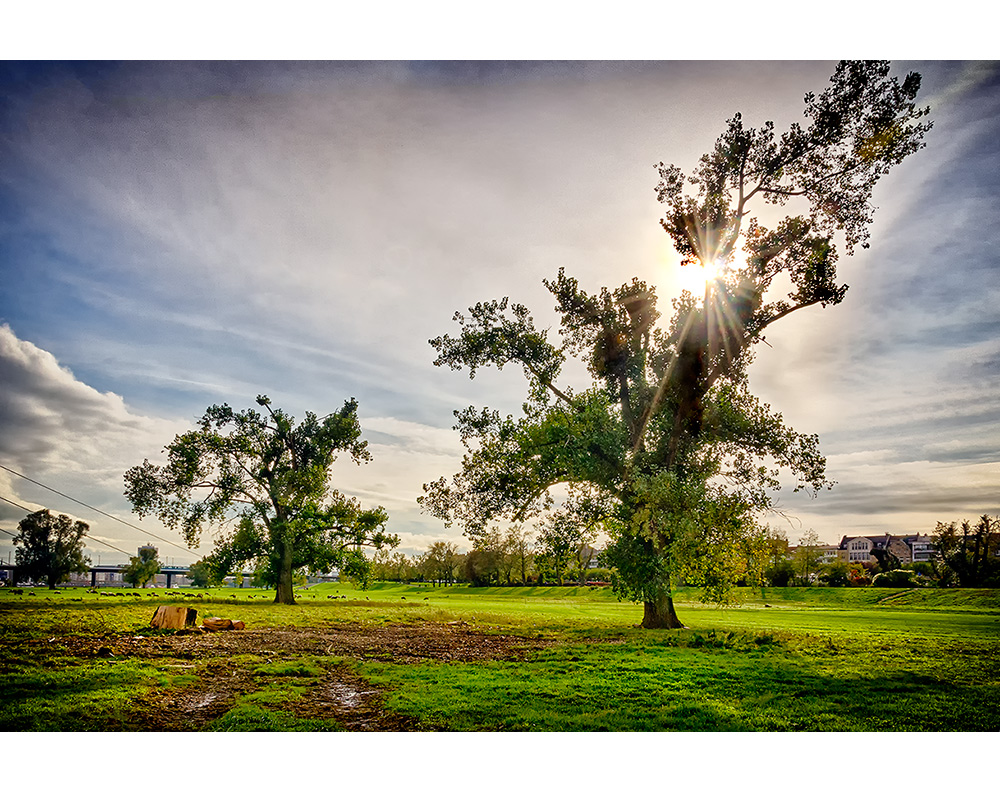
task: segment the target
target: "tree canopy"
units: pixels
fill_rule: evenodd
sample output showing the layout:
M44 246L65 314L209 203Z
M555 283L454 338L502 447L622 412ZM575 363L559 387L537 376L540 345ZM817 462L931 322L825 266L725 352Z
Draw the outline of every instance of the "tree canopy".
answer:
M329 486L330 467L342 452L359 464L370 459L357 415L357 402L351 399L338 411L321 418L309 411L299 424L282 410L273 408L267 396L257 396L257 403L265 412L248 409L237 412L227 404L211 406L200 420L198 429L179 435L166 447L167 463L158 467L147 460L125 472L126 494L139 516L156 515L168 528L181 530L190 547L197 546L203 527L214 526L219 532L214 551L206 559L220 577L248 563L255 564L258 578L276 589L275 603L294 604L293 577L297 570L328 571L335 566L355 569L364 562L362 547L396 547L398 538L386 532L387 513L380 507L367 509Z
M53 515L46 509L28 514L19 522L17 535L12 539L15 546L15 559L19 576L46 581L49 588L53 589L73 572L87 572L91 560L84 556L84 539L90 525L63 514Z
M422 506L448 523L459 523L473 539L495 520L527 521L554 509L601 527L613 537L605 555L615 565L618 594L644 603L644 627L680 627L670 594L679 579L702 584L711 597L723 599L735 580L760 581L767 546L757 517L771 506L781 468L794 474L800 487L815 492L829 484L817 436L797 433L749 391L746 373L755 349L773 323L809 306L833 306L843 301L848 287L838 282L836 234L842 237L848 254L868 244L874 185L889 169L920 148L929 124L914 103L921 77L890 78L888 62L841 62L825 92L805 96L806 126L795 124L778 137L771 122L752 129L737 113L687 178L676 165L658 164L657 197L666 210L661 223L680 256L680 265L705 268L705 294L682 293L674 302L672 320L662 325L654 288L637 279L590 295L562 269L546 284L561 320L558 345L536 326L526 307L505 298L476 304L465 314L457 313L458 334L435 337L436 365L475 372L486 366L519 365L528 381L528 395L520 417L472 407L455 413L466 452L459 474L425 485ZM585 362L593 384L577 392L558 383L568 355ZM804 210L766 229L750 211L761 204L794 204ZM787 295L774 296L782 281L792 284Z

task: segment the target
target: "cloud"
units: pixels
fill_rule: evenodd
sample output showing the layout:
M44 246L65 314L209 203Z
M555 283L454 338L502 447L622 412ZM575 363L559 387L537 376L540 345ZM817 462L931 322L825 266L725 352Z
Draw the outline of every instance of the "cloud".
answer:
M461 456L463 449L457 432L451 429L443 429L392 417L371 417L362 419L366 436L376 435L386 439L380 445L390 445L406 451L434 455L443 455L451 457Z
M51 354L18 337L8 325L0 325L0 381L5 382L0 394L0 459L6 467L103 510L129 517L123 496L123 470L160 450L178 432L190 428L181 421L139 415L129 410L121 397L113 393L102 393L80 381ZM0 493L30 508L47 508L72 515L92 525L99 523L121 543L142 540L136 533L19 477L0 469ZM9 507L2 512L5 528L12 531L25 512Z
M60 365L54 356L29 342L18 339L8 324L0 325L0 377L6 385L0 393L0 456L27 471L42 469L60 472L86 473L103 482L123 456L139 444L148 444L151 438L169 438L182 426L175 421L132 414L126 407L122 398L114 393L101 393L77 379L69 369Z

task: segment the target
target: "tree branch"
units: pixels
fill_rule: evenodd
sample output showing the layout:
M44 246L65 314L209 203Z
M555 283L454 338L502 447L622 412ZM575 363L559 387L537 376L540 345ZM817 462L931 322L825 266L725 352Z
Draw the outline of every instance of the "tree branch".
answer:
M538 381L544 385L558 397L571 406L580 411L580 407L575 406L571 398L553 384L550 379L543 377L533 364L525 360L519 361L535 376Z

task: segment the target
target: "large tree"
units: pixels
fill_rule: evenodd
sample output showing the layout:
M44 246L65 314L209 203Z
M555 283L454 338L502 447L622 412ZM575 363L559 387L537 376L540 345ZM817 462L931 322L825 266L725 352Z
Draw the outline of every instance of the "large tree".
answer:
M226 404L211 406L200 420L198 429L177 436L166 448L167 464L158 467L147 460L125 472L126 494L139 516L156 515L168 528L181 530L189 546L197 547L203 527L212 525L224 532L207 560L221 576L246 563L255 563L260 578L276 588L275 603L294 604L293 578L299 570L329 571L334 566L354 568L361 564L362 548L395 546L399 539L385 532L386 512L380 507L366 509L329 486L330 467L342 451L359 464L370 459L357 416L357 402L351 399L338 411L321 418L310 412L300 424L279 409L273 409L267 396L257 396L264 413L249 409L238 412Z
M680 627L671 599L672 586L681 579L703 584L710 595L723 598L735 579L758 579L765 542L754 518L770 506L780 467L794 473L800 486L814 491L828 484L817 436L798 434L749 392L746 373L757 345L774 323L809 306L840 304L848 288L836 281L837 234L850 254L859 245L866 247L873 215L872 190L879 178L917 149L930 125L914 103L921 79L916 73L897 81L886 62L842 62L824 92L805 96L805 127L795 124L778 138L770 121L759 128L746 127L738 113L687 179L677 166L660 163L657 196L667 209L661 223L679 253L681 266L704 268L704 294L683 293L675 302L671 323L661 326L655 290L636 278L616 289L589 295L562 270L546 286L555 298L562 340L558 347L536 326L525 307L505 299L479 303L456 318L461 330L430 341L439 354L434 364L468 370L471 378L483 366L519 365L528 379L529 393L520 418L471 407L455 414L467 452L458 475L426 485L421 505L449 523L458 522L472 538L482 534L491 520L528 520L562 500L559 508L597 520L612 537L606 554L617 568L615 583L619 594L644 603L644 627ZM594 384L579 393L557 382L567 354L585 361ZM798 202L804 210L766 229L750 212L760 204L782 205ZM772 294L783 282L792 286L786 296Z
M20 521L17 534L12 541L16 547L15 560L18 576L37 580L45 580L50 589L55 589L58 584L68 579L70 573L88 571L90 559L84 556L84 537L90 528L87 524L63 514L53 515L46 509L29 514Z

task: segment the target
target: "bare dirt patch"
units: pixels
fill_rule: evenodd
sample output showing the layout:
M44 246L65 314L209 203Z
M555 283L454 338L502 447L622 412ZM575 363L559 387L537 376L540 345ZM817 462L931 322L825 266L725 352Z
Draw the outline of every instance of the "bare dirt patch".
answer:
M464 662L522 658L546 642L519 636L478 632L465 623L417 622L382 626L342 625L319 628L263 628L211 633L191 631L168 634L115 634L102 637L62 636L59 640L59 651L82 658L167 660L176 673L196 675L198 680L182 687L171 687L150 691L136 715L136 727L145 731L198 731L230 710L239 696L264 688L270 683L254 673L255 663L246 661L258 656L265 663L312 657L348 657L378 662L413 663L429 660ZM338 665L325 668L324 676L310 680L305 695L281 704L281 711L303 718L318 718L336 721L343 728L354 731L401 731L419 729L418 723L384 709L383 691L368 684L346 667Z
M63 636L58 641L66 652L79 656L108 656L109 652L116 657L204 659L232 655L332 655L393 662L417 662L428 659L465 662L498 659L518 659L544 643L541 639L527 639L521 636L482 633L463 623L418 622L383 626L347 625L323 628L263 628L210 633L194 632L154 635L117 634L105 637Z

